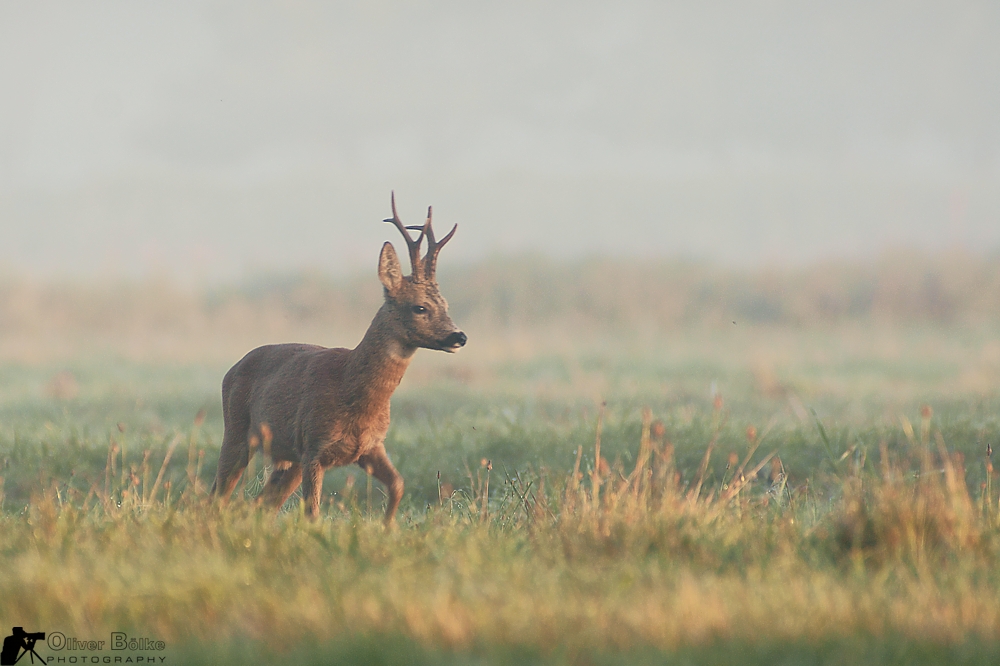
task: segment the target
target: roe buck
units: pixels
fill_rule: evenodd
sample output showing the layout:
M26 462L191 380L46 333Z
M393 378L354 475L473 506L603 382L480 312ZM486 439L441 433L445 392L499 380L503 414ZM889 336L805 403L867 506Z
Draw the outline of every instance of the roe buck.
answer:
M226 502L258 447L270 455L275 466L257 502L279 509L301 482L307 516L318 517L323 475L327 468L356 463L388 488L385 524L391 524L403 493L403 481L384 450L384 441L390 421L390 399L418 347L454 352L466 344L467 338L449 318L446 300L440 294L435 274L438 253L454 234L457 225L439 241L434 238L431 207L424 226L405 227L399 218L392 194L392 222L402 234L408 248L412 275L404 276L392 243L384 242L379 259L378 276L384 287L384 302L358 346L352 350L301 344L266 345L253 350L229 370L222 383L224 436L212 495ZM420 258L420 245L427 238L427 254ZM406 230L421 230L415 241Z

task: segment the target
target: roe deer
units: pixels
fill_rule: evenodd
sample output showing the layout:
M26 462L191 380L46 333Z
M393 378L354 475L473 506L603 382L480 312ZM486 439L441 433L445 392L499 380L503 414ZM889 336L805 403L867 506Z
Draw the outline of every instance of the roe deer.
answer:
M384 287L384 302L358 346L352 350L301 344L266 345L252 350L229 370L222 383L224 436L212 495L226 502L255 451L263 446L275 465L257 502L279 509L301 482L307 516L318 517L323 475L327 468L356 463L386 486L389 494L384 522L391 525L403 493L403 480L385 452L384 443L390 420L390 399L418 347L454 352L466 344L467 338L449 318L446 301L440 294L435 274L438 253L454 234L457 225L439 241L434 238L431 207L424 226L405 227L397 215L393 192L391 221L407 241L412 275L404 276L392 243L385 242L379 255L378 276ZM427 238L427 255L419 257L422 239ZM421 230L415 241L406 230Z

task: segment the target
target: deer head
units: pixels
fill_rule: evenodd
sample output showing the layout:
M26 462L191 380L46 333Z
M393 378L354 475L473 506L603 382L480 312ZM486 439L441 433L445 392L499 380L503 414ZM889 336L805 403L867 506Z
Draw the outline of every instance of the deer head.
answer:
M425 225L407 227L400 221L392 192L391 203L393 216L383 221L393 223L401 233L407 245L412 273L404 277L396 251L390 242L385 242L380 253L378 275L384 287L385 305L391 315L396 338L407 347L435 349L454 353L466 344L467 336L455 326L449 316L447 303L440 293L435 277L437 257L441 249L451 238L457 229L457 224L441 241L436 241L432 225L432 207L428 208ZM427 251L424 257L419 257L423 238L427 238ZM420 231L415 241L408 230Z

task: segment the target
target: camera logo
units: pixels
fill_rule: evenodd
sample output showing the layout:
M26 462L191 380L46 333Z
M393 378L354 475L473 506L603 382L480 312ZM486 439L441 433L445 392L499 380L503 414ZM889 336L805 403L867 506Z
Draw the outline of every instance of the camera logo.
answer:
M13 627L11 635L4 638L2 650L0 654L0 666L11 666L17 663L26 654L30 654L31 663L35 663L33 658L38 657L41 662L46 662L34 649L35 643L39 640L45 640L46 632L25 632L23 627Z

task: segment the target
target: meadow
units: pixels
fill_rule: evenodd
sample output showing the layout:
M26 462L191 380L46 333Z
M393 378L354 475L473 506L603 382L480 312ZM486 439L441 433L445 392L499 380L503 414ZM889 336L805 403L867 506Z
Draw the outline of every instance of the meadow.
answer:
M1000 656L1000 487L991 463L1000 432L1000 260L939 255L777 271L724 271L686 263L637 265L598 259L566 267L535 259L495 262L442 274L442 290L471 342L458 356L420 351L396 395L387 447L407 486L396 530L381 528L383 493L357 468L327 472L322 521L308 522L294 496L278 516L253 511L245 500L219 511L206 503L222 435L219 383L227 367L257 343L298 340L353 347L378 305L375 275L338 280L316 276L269 277L210 290L179 287L164 281L85 285L6 279L0 302L0 624L96 641L117 631L165 642L164 651L122 652L174 663L921 663L992 663ZM259 490L267 461L256 458L238 492L249 501ZM59 651L38 643L43 656L115 656L115 652Z

